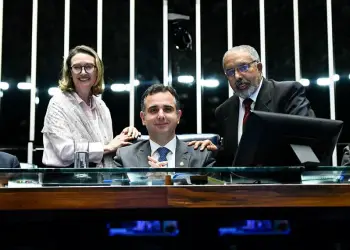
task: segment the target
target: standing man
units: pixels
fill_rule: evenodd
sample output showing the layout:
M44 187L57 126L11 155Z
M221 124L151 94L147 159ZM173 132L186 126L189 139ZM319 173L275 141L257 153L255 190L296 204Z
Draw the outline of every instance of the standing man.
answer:
M305 95L305 89L299 82L291 81L276 81L267 79L262 76L262 70L263 66L256 50L252 47L248 45L241 45L232 48L226 52L223 58L223 69L231 87L235 94L215 109L215 115L219 128L219 132L223 139L223 148L219 150L217 161L217 165L224 166L231 166L233 162L238 145L243 132L243 126L251 110L306 116L315 116L309 101ZM193 145L196 150L201 145L201 150L207 147L210 151L217 149L211 142L207 141L193 141L188 144Z

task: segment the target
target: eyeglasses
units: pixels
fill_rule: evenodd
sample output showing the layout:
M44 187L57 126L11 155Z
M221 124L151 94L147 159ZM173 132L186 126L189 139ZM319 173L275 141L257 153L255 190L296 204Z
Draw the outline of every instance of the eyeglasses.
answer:
M251 65L252 64L258 61L256 60L255 60L251 62L246 64L243 64L235 68L226 69L225 72L225 73L228 77L232 77L235 76L236 70L237 70L241 73L247 72L249 69Z
M81 73L83 68L84 68L85 72L90 74L93 73L96 67L95 65L91 64L86 64L84 65L75 65L71 66L71 69L74 74L79 74Z

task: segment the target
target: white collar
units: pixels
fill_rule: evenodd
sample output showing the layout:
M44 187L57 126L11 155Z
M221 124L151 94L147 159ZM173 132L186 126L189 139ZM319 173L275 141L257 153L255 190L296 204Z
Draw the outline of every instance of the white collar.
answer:
M92 109L94 109L96 106L96 104L94 100L94 96L92 96L94 95L90 96L89 101L90 99L90 103L86 105L88 106ZM79 95L74 91L72 92L74 97L78 102L80 106L81 104L84 103L85 103Z
M168 148L173 154L175 154L176 146L176 142L177 142L176 138L178 137L174 136L173 139L168 142L164 147ZM150 140L151 151L151 155L152 155L156 152L159 147L163 147L161 146L155 142L150 139L149 142Z

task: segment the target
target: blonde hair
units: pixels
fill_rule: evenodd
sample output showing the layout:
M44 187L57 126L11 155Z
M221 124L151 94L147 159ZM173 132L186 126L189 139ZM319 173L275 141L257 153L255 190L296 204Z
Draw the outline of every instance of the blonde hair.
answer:
M97 79L96 84L91 89L92 94L96 96L100 94L102 94L103 90L104 74L104 68L102 60L99 57L95 50L90 47L84 45L80 45L70 50L68 57L63 61L63 66L61 75L61 79L59 81L59 88L64 92L68 92L75 91L75 87L74 83L72 79L71 70L71 61L72 57L79 53L87 54L95 58L95 62L97 71Z

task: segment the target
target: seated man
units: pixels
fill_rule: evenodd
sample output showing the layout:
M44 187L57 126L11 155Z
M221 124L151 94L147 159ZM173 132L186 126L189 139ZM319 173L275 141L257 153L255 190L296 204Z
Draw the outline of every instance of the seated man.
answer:
M182 113L176 91L172 87L159 84L154 84L148 88L142 96L140 117L144 126L145 125L149 135L149 140L140 142L118 149L115 161L118 167L167 167L171 168L186 167L209 167L215 164L215 160L212 156L212 152L206 150L202 151L196 150L178 139L175 132L178 123L179 124Z
M15 156L5 152L0 152L0 168L20 168L20 164L18 158Z
M0 168L20 168L20 165L19 161L17 157L11 154L4 152L0 152ZM2 187L5 185L7 185L9 179L15 175L12 173L0 173L0 187Z
M341 164L343 166L349 166L350 164L350 150L349 145L347 146L343 149L343 154Z

